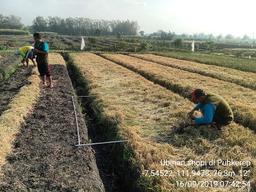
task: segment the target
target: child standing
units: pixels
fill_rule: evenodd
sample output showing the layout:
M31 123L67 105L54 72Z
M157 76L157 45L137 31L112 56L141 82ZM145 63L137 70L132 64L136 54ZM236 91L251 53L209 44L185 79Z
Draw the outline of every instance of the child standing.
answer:
M43 83L46 87L47 83L46 82L47 78L49 83L48 85L51 89L53 87L52 78L49 68L48 60L48 56L49 48L48 43L41 40L41 36L40 33L34 33L33 37L34 37L35 44L34 45L34 52L37 57L36 56L37 67L38 65L38 70L42 79Z

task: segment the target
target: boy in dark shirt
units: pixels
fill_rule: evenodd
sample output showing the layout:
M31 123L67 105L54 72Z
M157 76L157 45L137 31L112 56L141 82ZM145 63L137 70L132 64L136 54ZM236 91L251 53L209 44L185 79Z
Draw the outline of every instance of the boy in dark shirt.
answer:
M40 33L34 33L33 37L34 37L35 44L34 45L34 52L37 57L36 56L37 67L38 65L38 70L43 81L43 84L47 86L46 79L48 79L49 85L48 85L51 89L53 86L51 72L50 73L48 62L48 56L49 48L48 43L45 42L41 40L41 36Z

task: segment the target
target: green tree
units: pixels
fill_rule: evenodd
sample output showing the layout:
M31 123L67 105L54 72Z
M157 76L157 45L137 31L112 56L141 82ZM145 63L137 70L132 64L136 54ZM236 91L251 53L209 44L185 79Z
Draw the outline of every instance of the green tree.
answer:
M121 33L123 35L137 35L139 27L137 22L133 21L132 21L126 20L128 21L113 21L111 24L112 32L115 34Z
M43 17L39 16L37 17L33 20L33 24L32 27L34 31L48 31L48 25L47 20Z
M146 34L145 33L144 31L140 31L139 33L142 37Z
M22 29L24 25L21 22L21 18L13 15L8 16L4 16L0 14L0 28L3 29Z
M233 41L234 40L234 36L230 34L228 34L225 36L225 40L229 41Z
M175 48L181 48L182 46L182 39L179 38L174 40L174 44Z

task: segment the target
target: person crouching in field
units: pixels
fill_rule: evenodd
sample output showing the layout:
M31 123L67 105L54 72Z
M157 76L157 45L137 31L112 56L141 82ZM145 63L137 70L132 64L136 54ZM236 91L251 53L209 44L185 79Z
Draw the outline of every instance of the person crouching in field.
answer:
M192 92L191 97L193 103L197 104L192 111L189 112L189 116L193 119L193 124L198 125L212 125L217 126L218 129L229 124L233 121L234 118L232 110L227 102L221 96L214 94L209 94L211 93L206 94L202 89L197 89ZM195 113L196 111L200 111L199 113Z
M24 46L20 48L16 51L16 55L21 55L22 57L21 63L22 63L24 67L25 65L25 61L26 63L27 68L29 64L29 61L30 59L33 63L35 67L36 65L36 64L34 60L35 57L33 51L34 48L31 46Z
M36 56L36 59L38 70L40 74L40 76L43 82L43 85L47 86L46 80L48 79L49 84L48 85L51 89L53 86L53 85L51 73L49 67L48 60L48 56L49 48L48 43L41 40L41 34L39 33L34 33L33 35L35 43L34 44L34 52Z

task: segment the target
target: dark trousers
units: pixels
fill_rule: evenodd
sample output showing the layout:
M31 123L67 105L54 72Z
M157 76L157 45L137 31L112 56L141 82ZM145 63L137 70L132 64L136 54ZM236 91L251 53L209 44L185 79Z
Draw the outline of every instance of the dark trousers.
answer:
M51 74L48 63L37 63L38 70L40 74L40 76L45 76L46 74L47 77L51 76Z
M231 117L226 117L224 118L214 118L214 121L218 127L220 127L228 125L233 121L233 118Z

